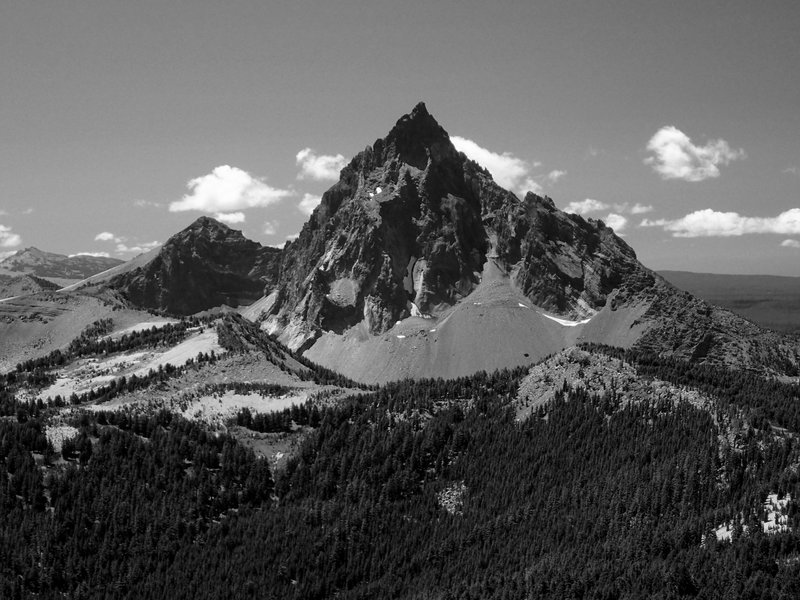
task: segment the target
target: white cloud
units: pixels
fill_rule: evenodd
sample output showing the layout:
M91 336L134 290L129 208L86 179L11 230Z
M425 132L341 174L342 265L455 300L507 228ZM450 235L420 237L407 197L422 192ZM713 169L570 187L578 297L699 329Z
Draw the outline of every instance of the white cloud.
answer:
M613 213L609 213L603 221L617 233L621 235L622 231L626 228L628 222L627 218L619 214Z
M81 252L69 255L70 258L74 257L83 256L97 257L110 258L110 254L107 252Z
M644 214L653 211L653 205L643 205L639 203L635 203L633 207L630 208L630 214L635 215Z
M107 231L103 231L95 236L95 241L112 242L116 244L115 251L118 253L131 253L140 254L148 251L160 245L160 242L155 241L146 243L140 243L130 246L127 245L127 237L119 236ZM84 253L82 254L103 255L107 256L108 253L103 252L99 253Z
M451 136L451 141L457 150L464 153L467 157L489 170L495 181L502 187L524 196L527 191L531 191L537 194L542 194L542 187L533 177L530 171L541 163L530 163L507 152L499 154L482 147L473 141L459 136Z
M348 162L342 154L332 155L317 155L313 149L307 147L298 152L296 156L296 163L300 170L297 176L298 179L329 180L335 181L339 179L339 174L341 170Z
M223 213L215 213L215 218L220 221L229 225L234 224L243 223L245 220L245 215L243 212Z
M568 173L565 171L556 169L549 172L547 178L551 183L555 183L566 175Z
M299 232L297 233L286 236L287 243L289 241L293 241L297 239L299 237L300 233Z
M111 241L119 243L123 241L123 238L119 237L114 234L110 232L105 231L96 235L94 239L96 241Z
M211 213L229 213L255 207L263 207L277 202L288 196L293 195L293 191L274 188L268 185L264 179L252 176L244 170L226 165L217 167L209 174L191 180L186 184L190 191L180 200L169 204L169 211L174 212L196 210Z
M319 204L321 200L321 196L305 193L301 201L299 202L298 207L301 212L309 216L313 211Z
M678 219L672 220L663 219L653 220L644 219L640 226L662 227L665 231L672 233L673 237L726 237L766 233L795 235L800 234L800 208L792 208L774 217L746 217L734 212L721 212L708 209L696 211Z
M12 248L18 246L22 243L22 239L20 235L13 232L11 228L4 225L0 225L0 247L5 248Z
M588 198L582 201L577 201L571 202L563 209L567 212L581 215L585 215L589 213L603 211L611 209L618 215L625 214L637 215L646 213L652 211L653 207L649 205L644 205L637 203L632 206L627 203L614 203L610 204L594 199Z
M793 239L786 239L782 241L780 245L783 247L794 248L800 248L800 241Z
M275 221L265 221L263 231L265 235L274 235L276 232L278 223Z
M743 149L732 149L724 139L710 140L703 146L696 146L687 135L673 126L665 126L658 130L648 142L647 150L654 154L643 161L649 165L665 179L681 179L685 181L696 182L719 176L719 166L727 165L732 161L747 157Z
M130 253L141 254L159 246L160 246L160 242L156 241L151 242L129 246L122 242L117 244L116 248L116 252L121 253Z
M563 209L567 212L582 215L592 212L597 212L609 209L610 205L594 199L588 198L582 201L577 201L571 202Z

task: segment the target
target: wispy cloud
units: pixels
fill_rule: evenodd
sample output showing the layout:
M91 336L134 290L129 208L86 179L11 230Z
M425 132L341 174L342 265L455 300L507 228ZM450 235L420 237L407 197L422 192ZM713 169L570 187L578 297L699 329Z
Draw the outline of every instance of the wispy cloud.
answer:
M529 191L539 194L543 191L541 184L536 181L532 173L533 169L541 164L527 161L517 157L509 152L497 153L482 147L472 140L458 136L451 136L451 141L457 150L464 153L467 157L489 170L495 181L502 187L512 191L522 196Z
M158 202L142 199L134 200L134 206L141 208L159 208L163 205Z
M231 213L215 213L215 218L220 221L229 225L243 223L246 218L244 212L235 212Z
M665 179L679 179L691 182L697 182L720 176L719 166L724 166L735 160L746 158L744 149L732 149L724 139L710 140L703 146L695 145L685 133L673 126L665 126L658 130L648 142L647 149L652 155L643 160Z
M251 208L268 206L294 194L291 190L274 188L267 184L265 179L253 176L242 169L225 165L217 167L209 174L190 180L187 184L189 191L181 200L170 203L169 210L175 212L194 210L210 213L229 213Z
M13 248L22 244L22 239L20 235L13 232L14 231L10 227L0 224L0 247L5 248Z
M800 241L793 239L786 239L782 241L780 245L783 247L800 249Z
M796 174L800 174L800 169L796 166L790 166L781 171L784 173L798 175Z
M569 203L564 209L566 212L575 214L584 215L593 212L597 212L607 210L611 206L608 204L594 199L588 198L582 201L574 201Z
M129 246L124 243L118 243L115 249L116 253L131 254L141 254L149 251L161 245L157 240L150 242Z
M547 174L547 178L551 183L555 183L565 176L568 173L564 170L560 170L556 169L551 171Z
M634 215L645 214L653 210L653 205L644 205L639 203L635 203L630 209L630 214Z
M641 226L648 227L660 227L669 232L675 237L725 237L740 236L748 234L774 234L795 235L800 234L800 208L792 208L774 217L747 217L735 212L721 212L710 209L706 209L693 212L681 218L672 220L664 219L651 220L646 219L641 222Z
M119 236L111 232L105 231L95 235L94 241L111 242L115 244L115 252L124 254L128 254L132 253L139 254L146 252L160 245L160 242L155 241L144 243L135 243L131 246L127 245L128 239L123 236ZM103 255L106 253L95 253L99 255Z
M321 196L315 195L309 193L305 193L298 205L298 208L303 214L310 215L313 211L319 204L321 200Z
M332 155L319 155L311 148L307 147L298 152L296 156L296 163L300 170L296 179L309 179L321 181L330 180L334 181L338 180L341 169L348 163L344 156L340 154Z
M263 231L265 235L273 235L277 232L277 228L278 222L276 221L266 221L264 224Z
M81 252L69 255L70 258L75 257L83 256L96 257L109 258L110 254L107 252Z
M110 232L106 231L99 233L95 236L94 241L106 241L121 242L123 239Z
M578 201L570 202L564 209L566 212L583 215L595 212L599 212L611 209L617 213L636 215L647 213L653 210L653 206L637 203L632 206L628 203L607 203L594 199L588 198L582 201Z

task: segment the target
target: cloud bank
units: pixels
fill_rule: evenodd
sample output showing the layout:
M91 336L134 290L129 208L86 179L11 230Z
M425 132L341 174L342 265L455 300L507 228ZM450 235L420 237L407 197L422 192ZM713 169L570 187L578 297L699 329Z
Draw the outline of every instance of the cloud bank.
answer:
M724 139L709 140L707 144L702 146L695 145L687 135L673 126L665 126L658 130L648 142L647 149L652 155L643 160L665 179L679 179L691 182L697 182L720 176L719 166L724 166L735 160L747 157L743 149L732 149Z
M519 158L508 152L499 154L482 147L473 141L459 136L451 136L451 141L457 150L464 153L467 157L489 170L495 181L502 187L523 196L529 191L538 194L542 194L542 187L533 177L532 170L541 164L529 162Z
M800 234L800 208L793 208L779 214L775 217L751 217L743 216L735 212L721 212L710 209L698 210L678 219L670 220L665 219L651 220L646 219L642 221L641 226L650 227L660 227L671 233L673 237L684 237L688 238L703 237L730 237L751 234L773 234L796 235Z
M170 203L169 210L175 212L194 210L210 213L228 214L250 208L268 206L292 195L292 191L270 187L263 178L254 177L242 169L225 165L217 167L209 174L190 180L187 184L189 191L181 200Z
M296 163L300 170L296 179L310 179L320 181L331 180L335 181L339 179L339 174L341 170L348 162L342 154L330 155L317 155L313 149L307 147L298 152L296 156Z

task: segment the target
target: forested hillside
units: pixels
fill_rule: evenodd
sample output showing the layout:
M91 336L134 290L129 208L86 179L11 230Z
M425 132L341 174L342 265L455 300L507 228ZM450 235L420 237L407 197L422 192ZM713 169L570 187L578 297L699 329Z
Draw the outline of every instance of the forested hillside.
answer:
M798 401L798 386L602 347L591 352L622 357L644 377L656 377L714 397L714 410L644 397L623 404L613 388L601 396L567 385L524 420L516 420L513 406L525 368L459 379L404 382L362 392L337 403L291 408L268 419L242 413L229 424L279 432L301 425L309 432L285 469L275 470L233 438L162 412L148 418L116 413L75 413L69 420L78 432L57 455L45 436L47 409L37 418L8 418L0 424L0 455L9 477L0 490L0 597L160 598L795 598L800 596L800 533L797 420L789 407ZM769 493L789 499L782 527L766 532L764 502ZM730 542L718 533L727 522L733 534ZM736 423L734 434L720 423Z

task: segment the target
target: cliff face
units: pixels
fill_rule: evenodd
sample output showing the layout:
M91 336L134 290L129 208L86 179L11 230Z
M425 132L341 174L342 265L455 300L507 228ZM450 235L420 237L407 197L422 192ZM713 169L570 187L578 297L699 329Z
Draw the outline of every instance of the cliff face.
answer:
M260 297L265 285L274 281L278 271L281 250L266 247L245 238L242 234L211 218L201 217L187 228L170 238L152 260L143 266L112 278L108 284L137 306L169 314L186 315L224 304L234 307L252 302Z

